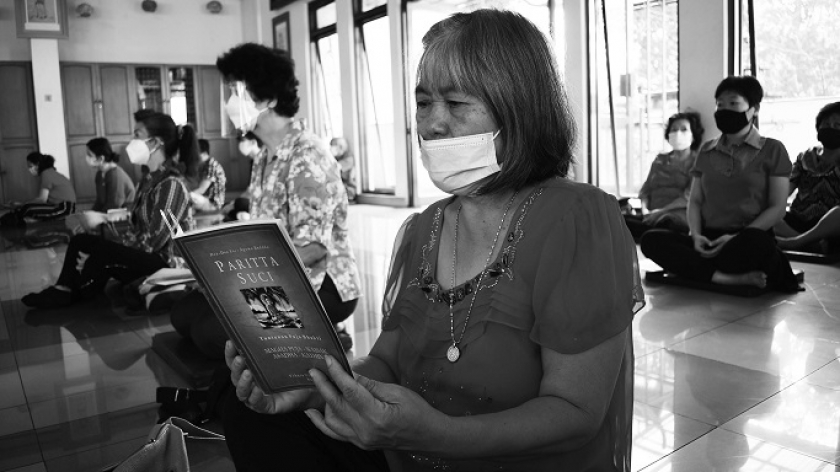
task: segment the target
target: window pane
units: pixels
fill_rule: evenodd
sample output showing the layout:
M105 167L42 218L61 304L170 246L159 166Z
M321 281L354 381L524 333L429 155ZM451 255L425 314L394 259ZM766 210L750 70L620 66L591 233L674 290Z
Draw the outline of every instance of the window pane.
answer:
M762 0L755 2L755 38L757 70L756 75L765 90L759 115L761 134L783 141L792 159L801 152L817 144L814 122L817 113L822 106L840 100L840 57L837 52L840 48L840 37L836 33L836 26L840 20L840 10L836 0L801 0L794 2L779 0ZM742 70L749 70L748 30L744 22L743 35ZM743 0L743 10L745 18L747 13L747 1Z
M161 70L157 67L136 67L135 73L137 84L138 109L148 109L161 112L163 111L163 102L161 86Z
M316 29L320 29L334 24L336 23L336 4L333 2L317 9L316 14Z
M342 136L343 130L338 48L338 38L336 33L318 40L314 43L313 58L313 68L315 103L315 121L313 131L328 141L334 136Z
M595 183L608 192L625 195L636 194L646 178L651 163L658 153L669 150L663 130L669 116L678 111L678 95L677 0L604 0L606 4L609 47L609 61L611 77L608 77L606 39L604 32L604 21L599 0L596 13L595 31L590 32L594 44L596 70L592 73L596 92L597 124L592 128L595 162ZM610 91L612 91L612 105L614 117L610 117Z
M361 0L361 12L366 12L371 10L379 6L387 4L387 0Z
M422 38L432 25L456 12L465 12L483 8L501 8L518 12L530 20L548 36L551 18L547 0L467 0L447 2L440 2L433 0L420 0L407 3L407 8L409 36L408 55L409 92L411 96L409 102L411 116L412 144L411 152L414 157L415 173L417 181L416 198L436 198L444 195L432 183L420 159L419 147L414 120L415 106L413 91L416 81L416 70L423 52ZM562 61L562 57L558 57L558 62ZM557 22L563 22L558 17ZM557 47L558 52L563 50Z
M169 76L170 100L170 114L177 125L182 125L188 123L196 125L195 100L194 91L193 70L190 68L169 68L168 72Z
M364 192L395 193L396 183L393 102L392 95L390 35L388 17L385 16L361 25L361 43L359 47L361 85L361 122L363 126L361 148L362 183Z

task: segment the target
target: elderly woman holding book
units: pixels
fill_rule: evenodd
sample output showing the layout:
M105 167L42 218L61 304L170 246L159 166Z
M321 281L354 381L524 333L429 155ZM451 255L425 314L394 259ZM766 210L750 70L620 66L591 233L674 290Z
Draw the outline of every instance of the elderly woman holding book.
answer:
M231 343L225 350L236 392L228 398L223 418L228 445L238 470L350 471L513 470L540 471L630 471L633 354L630 324L641 299L635 248L615 199L594 187L567 180L575 131L549 42L533 24L517 14L495 9L452 15L426 33L416 88L416 118L423 162L433 182L451 196L408 218L398 234L383 303L383 330L369 354L352 362L353 376L346 373L337 359L327 358L326 370L309 370L317 388L267 395L254 383L252 374Z

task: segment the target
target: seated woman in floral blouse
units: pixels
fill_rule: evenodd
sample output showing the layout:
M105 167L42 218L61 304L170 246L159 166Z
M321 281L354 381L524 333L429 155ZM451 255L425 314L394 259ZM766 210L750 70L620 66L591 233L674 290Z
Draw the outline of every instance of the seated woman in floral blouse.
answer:
M835 102L822 107L816 118L817 138L822 145L814 147L803 152L798 156L790 176L790 193L797 191L796 196L782 222L778 223L775 227L779 247L791 250L802 250L819 253L831 253L840 251L840 102Z
M255 152L249 187L243 195L249 199L249 212L237 216L241 218L277 220L287 231L308 271L308 275L332 322L339 323L349 317L355 309L361 294L360 276L349 240L347 216L348 200L340 175L340 166L332 156L326 143L293 118L299 107L294 64L288 55L257 44L248 43L233 48L217 59L217 67L230 85L232 96L225 108L232 121L245 135L251 131L261 142L266 152ZM202 295L196 293L181 301L172 311L172 325L184 336L191 339L209 357L222 359L227 336ZM338 332L344 343L350 342L349 336Z

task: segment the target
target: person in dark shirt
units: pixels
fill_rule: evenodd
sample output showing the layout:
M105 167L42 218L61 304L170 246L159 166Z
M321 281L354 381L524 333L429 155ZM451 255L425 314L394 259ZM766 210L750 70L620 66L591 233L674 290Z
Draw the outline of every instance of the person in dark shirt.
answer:
M786 292L798 291L799 285L785 256L776 246L773 228L784 216L791 164L787 151L780 141L762 136L754 125L764 93L758 80L750 76L733 76L722 80L715 92L716 107L715 120L722 136L703 143L691 172L692 182L687 211L689 235L654 228L641 238L641 249L645 255L668 272L696 281L727 285L746 285Z
M700 115L694 112L685 112L671 115L665 129L665 137L672 149L668 152L657 155L651 165L649 173L637 197L641 200L643 215L625 215L625 220L634 237L638 240L647 231L656 227L667 228L682 232L687 232L686 210L691 182L690 170L693 165L703 137L704 130L701 123Z
M95 182L96 188L96 200L91 210L105 213L109 210L126 208L130 209L134 202L135 196L135 188L130 176L118 165L119 155L113 151L110 143L105 137L91 139L86 146L86 163L92 168L96 170Z
M822 108L816 118L817 138L821 144L803 152L798 156L791 173L789 193L797 193L783 221L776 225L777 243L782 249L799 250L821 253L832 253L840 251L840 102L834 102Z
M54 167L55 159L50 155L46 155L39 152L32 152L27 155L26 160L30 174L39 178L39 193L34 199L22 204L12 203L13 211L9 214L13 217L4 217L4 226L11 223L18 225L40 221L54 220L65 217L75 211L76 195L72 184L67 177L59 173Z

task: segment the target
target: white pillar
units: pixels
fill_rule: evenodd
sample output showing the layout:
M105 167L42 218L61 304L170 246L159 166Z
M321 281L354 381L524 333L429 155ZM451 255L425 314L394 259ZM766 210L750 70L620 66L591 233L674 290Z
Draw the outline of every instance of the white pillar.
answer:
M588 1L574 0L564 0L562 5L564 25L562 38L555 42L564 46L562 50L558 48L557 54L564 54L564 59L560 60L563 65L564 80L570 105L578 130L577 143L574 155L576 162L572 169L576 181L583 182L590 182L589 171L591 166L588 142L589 138L588 119L590 111L588 103L589 86L588 55L587 17L586 13Z
M36 39L31 40L31 48L33 84L37 122L39 152L52 155L56 159L55 166L58 171L66 176L70 176L63 102L62 87L59 62L58 39Z
M679 12L679 89L681 110L692 109L700 113L705 130L704 141L720 135L715 125L713 116L715 108L714 91L720 81L728 75L728 28L729 22L727 4L727 0L680 0L678 4Z

